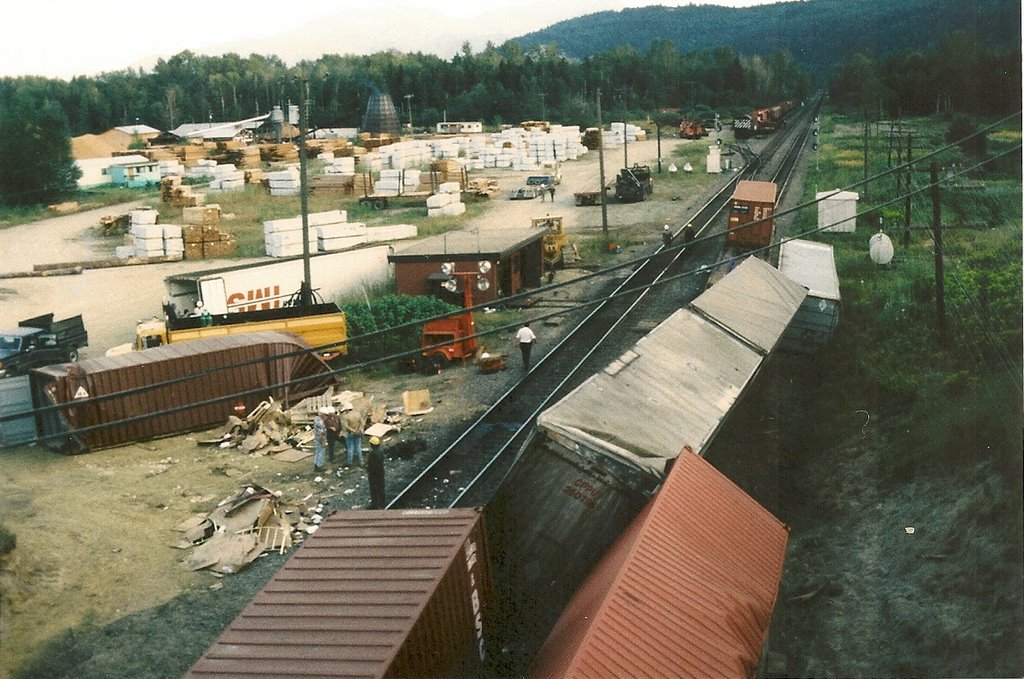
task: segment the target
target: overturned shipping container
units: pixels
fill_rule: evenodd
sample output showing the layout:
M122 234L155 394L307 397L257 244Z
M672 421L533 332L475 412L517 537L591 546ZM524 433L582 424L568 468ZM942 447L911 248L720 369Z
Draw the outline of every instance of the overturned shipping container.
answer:
M186 678L321 677L409 678L413 677L458 678L483 676L489 638L490 564L483 515L478 509L447 510L347 511L331 514L190 669Z
M534 661L529 676L538 679L661 677L704 679L708 677L739 678L756 677L780 583L789 529L706 461L685 450L676 459L661 490L616 542L576 593Z
M497 587L502 596L502 616L511 666L500 669L510 674L520 674L564 606L595 563L645 505L663 481L667 469L684 448L703 454L744 392L757 376L805 297L806 291L760 259L750 257L686 308L676 312L616 360L538 416L537 430L488 507Z
M247 412L269 396L286 404L323 392L336 382L329 367L300 337L284 332L256 332L180 343L119 355L50 366L32 371L31 377L34 408L68 406L44 411L36 417L39 433L45 444L64 453L79 453L223 424L239 402Z
M779 269L786 276L807 289L808 294L783 338L781 349L797 353L811 353L819 349L829 342L839 321L841 306L840 289L833 248L830 244L798 239L785 242L781 245L779 253Z

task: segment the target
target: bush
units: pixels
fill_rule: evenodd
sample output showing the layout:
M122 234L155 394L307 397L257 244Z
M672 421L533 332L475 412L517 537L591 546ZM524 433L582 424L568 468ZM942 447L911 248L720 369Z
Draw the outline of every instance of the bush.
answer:
M384 331L417 321L457 311L458 307L435 297L423 296L397 295L391 294L376 299L370 304L356 301L340 305L346 314L349 336L353 339L349 342L350 354L360 361L370 360L416 349L419 345L419 331L415 327L359 341L359 336Z
M0 557L5 556L14 550L16 546L16 535L3 525L0 523Z

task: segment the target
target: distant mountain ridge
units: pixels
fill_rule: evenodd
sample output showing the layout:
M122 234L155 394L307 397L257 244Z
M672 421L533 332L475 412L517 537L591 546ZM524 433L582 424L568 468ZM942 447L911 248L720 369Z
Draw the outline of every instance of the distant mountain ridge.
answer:
M870 51L880 56L904 49L934 49L941 37L955 30L975 31L985 45L1021 48L1021 0L806 0L739 8L710 5L671 7L657 6L601 12L566 20L514 39L526 48L554 43L568 58L581 59L627 44L643 54L655 40L669 40L682 53L728 46L741 55L767 54L786 49L807 69L823 77L855 51Z

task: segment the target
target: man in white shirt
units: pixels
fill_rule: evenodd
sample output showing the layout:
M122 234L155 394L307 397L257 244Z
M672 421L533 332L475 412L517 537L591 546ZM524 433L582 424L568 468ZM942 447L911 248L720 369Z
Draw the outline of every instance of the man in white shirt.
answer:
M529 323L525 323L517 332L515 336L515 341L521 350L524 367L527 372L530 368L530 355L533 343L536 341L536 336L529 326Z

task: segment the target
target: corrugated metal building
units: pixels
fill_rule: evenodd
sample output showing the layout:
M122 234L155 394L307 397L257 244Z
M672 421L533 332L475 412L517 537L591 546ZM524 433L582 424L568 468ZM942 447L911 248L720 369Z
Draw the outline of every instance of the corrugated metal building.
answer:
M663 488L623 534L572 599L539 653L528 676L539 679L600 678L697 679L754 678L777 596L788 539L789 529L701 457L684 450L677 458Z
M75 404L67 408L37 415L38 428L47 445L70 454L220 425L232 414L235 403L242 402L247 412L269 396L286 404L324 391L337 382L326 363L300 338L287 332L254 332L179 343L118 355L49 366L33 370L30 375L34 406L40 408L57 404Z
M485 291L473 290L474 303L486 303L502 297L518 294L526 288L540 286L543 269L543 256L542 241L545 229L517 228L452 231L419 240L396 249L387 259L394 265L398 293L410 295L436 295L461 306L462 300L461 294L448 297L439 284L446 278L441 272L441 263L454 262L456 272L476 272L478 261L490 261L493 268L486 274L490 287Z
M192 679L272 677L341 678L483 677L489 631L490 565L483 515L477 508L452 510L350 511L331 514L184 676Z

